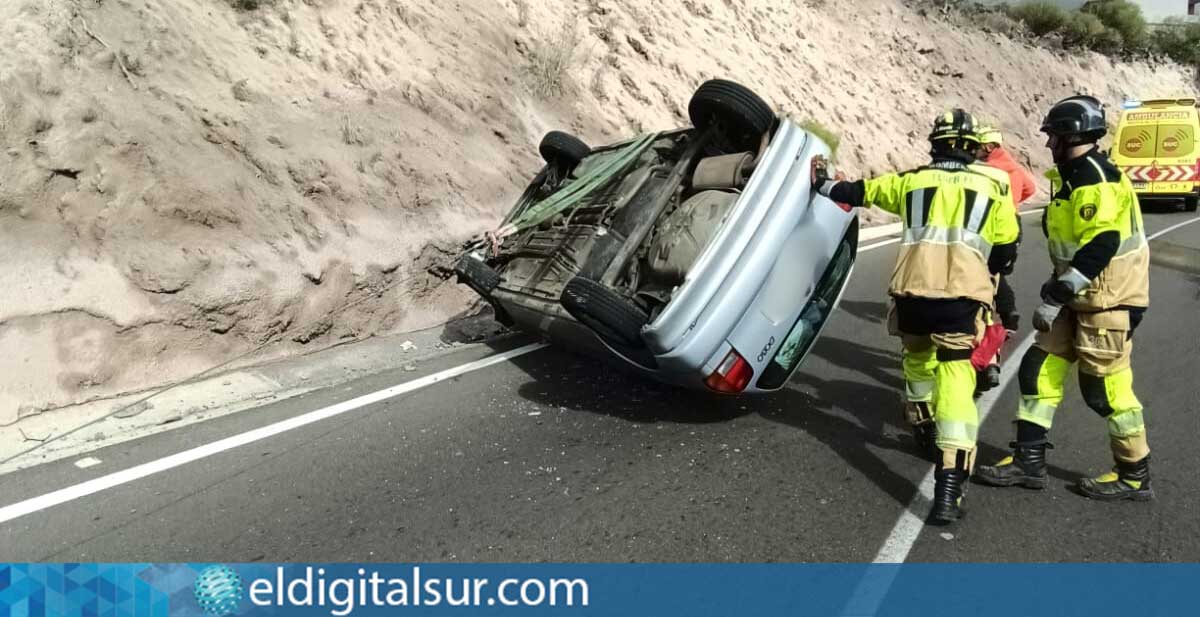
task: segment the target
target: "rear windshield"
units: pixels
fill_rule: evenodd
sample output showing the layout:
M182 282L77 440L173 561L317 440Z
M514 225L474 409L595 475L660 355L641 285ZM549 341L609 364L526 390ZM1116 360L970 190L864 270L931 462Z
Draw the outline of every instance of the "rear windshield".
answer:
M857 248L858 224L853 222L827 268L813 296L772 360L767 366L757 384L760 389L774 389L782 386L788 379L807 353L830 314L854 262Z

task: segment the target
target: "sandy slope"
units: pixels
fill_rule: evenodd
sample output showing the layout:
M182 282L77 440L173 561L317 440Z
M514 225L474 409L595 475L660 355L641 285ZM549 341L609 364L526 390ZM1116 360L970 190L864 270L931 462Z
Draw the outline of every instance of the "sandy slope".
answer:
M930 114L951 103L996 115L1010 128L1015 148L1040 168L1047 163L1034 133L1036 117L1053 98L1081 89L1117 102L1122 94L1146 95L1188 90L1187 74L1171 66L1115 65L1100 57L1068 57L922 14L896 0L779 3L766 0L646 0L423 2L388 0L278 0L254 11L237 10L224 0L7 0L0 7L0 231L0 423L41 410L171 381L271 340L265 354L287 354L349 338L431 325L466 308L470 295L426 273L464 238L495 223L538 165L534 144L549 128L567 128L593 142L683 124L687 97L701 80L720 75L751 85L781 110L829 125L843 133L841 164L853 175L919 164ZM526 68L533 56L564 41L564 24L580 40L560 96L535 95Z

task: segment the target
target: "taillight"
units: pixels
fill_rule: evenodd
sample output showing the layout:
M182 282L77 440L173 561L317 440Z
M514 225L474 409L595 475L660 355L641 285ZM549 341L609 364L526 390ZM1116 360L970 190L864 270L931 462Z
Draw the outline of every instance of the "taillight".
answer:
M705 381L706 385L713 390L724 393L741 393L749 383L753 374L753 368L736 350L732 350Z
M1192 180L1200 182L1200 159L1197 159Z

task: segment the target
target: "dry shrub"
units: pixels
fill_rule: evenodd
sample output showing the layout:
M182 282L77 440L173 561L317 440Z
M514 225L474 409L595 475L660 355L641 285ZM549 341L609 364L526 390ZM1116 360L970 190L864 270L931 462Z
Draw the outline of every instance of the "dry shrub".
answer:
M976 23L985 31L998 34L1012 38L1022 36L1028 33L1022 22L1002 12L992 12L990 11L978 16Z
M366 134L361 126L354 122L349 113L344 113L341 117L340 125L342 140L346 145L351 145L362 146L367 144Z
M569 79L569 73L578 60L581 37L574 20L568 20L558 32L535 40L529 51L525 71L529 86L536 95L544 98L558 95L563 92Z
M528 26L530 17L530 8L527 0L516 0L517 16L517 25L521 28Z
M815 120L809 119L800 123L801 128L815 135L827 144L830 148L831 156L835 157L840 143L840 135L828 127Z

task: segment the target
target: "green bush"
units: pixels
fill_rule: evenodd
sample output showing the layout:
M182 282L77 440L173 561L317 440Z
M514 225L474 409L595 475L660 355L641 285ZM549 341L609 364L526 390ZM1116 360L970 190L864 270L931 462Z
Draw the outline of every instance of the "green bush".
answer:
M1165 55L1177 62L1184 64L1200 66L1200 23L1194 22L1187 22L1178 18L1168 18L1163 24L1154 30L1151 36L1151 48L1158 53Z
M831 156L836 156L837 150L840 143L840 136L835 132L819 122L810 119L800 123L801 128L815 135L827 144L830 148Z
M1119 32L1110 28L1106 28L1093 42L1091 47L1094 51L1111 56L1116 55L1124 51L1133 51L1133 49L1125 47L1123 39Z
M1065 26L1068 20L1068 13L1053 3L1045 0L1030 0L1010 8L1010 14L1013 18L1025 23L1026 27L1035 35L1040 36L1059 31Z
M1097 16L1089 13L1081 13L1071 13L1062 29L1064 44L1071 47L1094 49L1100 39L1108 30Z
M1130 51L1144 47L1147 39L1147 25L1139 6L1127 0L1092 0L1084 5L1081 10L1085 13L1096 16L1103 25L1119 34L1124 49Z

